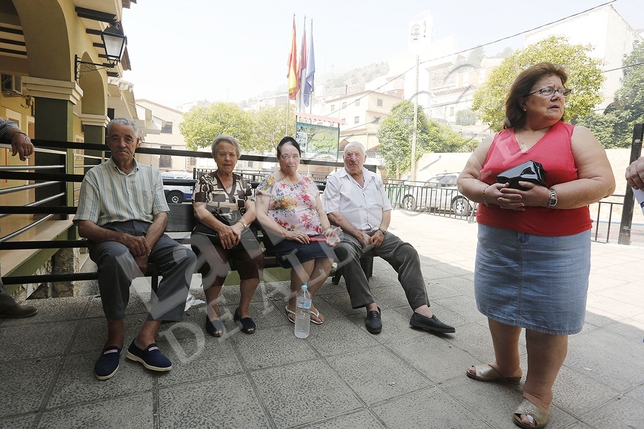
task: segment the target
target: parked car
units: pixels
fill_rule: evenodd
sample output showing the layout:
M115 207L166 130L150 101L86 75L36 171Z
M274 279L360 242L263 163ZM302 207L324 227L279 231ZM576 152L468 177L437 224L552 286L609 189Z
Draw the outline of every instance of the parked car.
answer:
M179 185L166 185L164 182L164 191L167 202L177 204L183 203L185 201L189 201L192 197L194 185L187 185L183 186ZM167 179L182 179L186 180L188 179L192 180L194 176L190 173L184 172L163 172L161 174L164 180Z
M458 191L456 182L459 173L443 173L435 176L426 181L422 186L418 186L408 187L402 197L401 202L401 207L406 210L433 210L450 211L459 216L468 216L473 208L473 204L463 195Z

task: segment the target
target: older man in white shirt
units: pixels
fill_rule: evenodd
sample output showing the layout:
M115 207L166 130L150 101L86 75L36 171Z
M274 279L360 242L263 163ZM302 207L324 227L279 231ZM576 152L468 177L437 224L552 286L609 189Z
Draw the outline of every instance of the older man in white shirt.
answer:
M412 327L435 333L454 333L455 329L437 319L430 309L418 254L414 247L388 231L392 207L386 195L383 183L377 175L363 167L366 157L364 146L357 142L351 142L344 148L344 169L340 170L328 178L323 196L323 204L331 222L343 228L342 241L335 249L344 277L353 308L366 307L367 315L365 326L370 333L377 334L382 330L380 310L371 292L368 280L360 265L360 258L369 253L384 259L395 269L408 301L414 312L409 323Z

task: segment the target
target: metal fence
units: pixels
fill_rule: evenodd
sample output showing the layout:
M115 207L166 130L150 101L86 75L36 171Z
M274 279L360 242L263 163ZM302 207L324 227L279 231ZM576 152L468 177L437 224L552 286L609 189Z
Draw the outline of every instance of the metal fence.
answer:
M393 207L405 210L464 220L470 222L475 222L477 203L470 201L453 186L442 187L428 186L422 182L415 182L400 180L387 180L384 188ZM605 243L617 242L620 226L620 216L623 211L625 194L614 194L590 206L591 216L593 220L592 241ZM641 236L644 241L644 225L633 225L630 231L636 237Z

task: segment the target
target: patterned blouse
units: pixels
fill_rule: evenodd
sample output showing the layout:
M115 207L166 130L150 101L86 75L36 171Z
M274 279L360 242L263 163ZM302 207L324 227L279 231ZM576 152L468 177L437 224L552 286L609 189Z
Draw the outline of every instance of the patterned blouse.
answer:
M317 235L323 232L319 215L316 208L317 202L316 198L319 194L319 190L313 180L303 175L298 183L292 184L276 181L275 175L269 175L257 188L258 195L265 195L270 197L268 215L280 225L290 231L304 232L308 235Z
M195 187L193 195L193 202L205 202L210 213L217 212L230 221L230 224L234 224L240 217L236 214L232 213L238 211L243 215L245 212L245 200L252 200L252 190L250 182L237 174L233 173L233 183L231 193L227 192L221 181L217 176L215 171L201 176Z

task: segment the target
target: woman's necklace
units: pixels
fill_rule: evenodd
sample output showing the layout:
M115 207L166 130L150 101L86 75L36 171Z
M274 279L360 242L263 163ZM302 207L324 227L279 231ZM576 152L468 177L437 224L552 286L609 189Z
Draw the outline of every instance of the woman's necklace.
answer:
M546 134L550 127L541 130L531 131L526 131L522 130L519 133L515 132L515 138L522 152L529 150L533 146Z

